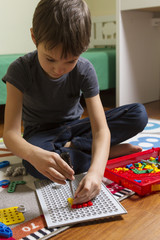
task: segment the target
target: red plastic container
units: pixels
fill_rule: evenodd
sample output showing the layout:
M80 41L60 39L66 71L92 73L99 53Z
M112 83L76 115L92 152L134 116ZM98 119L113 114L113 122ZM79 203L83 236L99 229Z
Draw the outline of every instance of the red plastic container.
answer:
M105 171L104 176L105 177L119 184L136 192L137 194L142 196L151 193L151 192L160 191L160 172L158 173L153 173L137 174L133 173L132 175L129 175L117 172L113 172L112 169L120 167L124 167L128 164L140 162L143 158L143 160L147 160L151 157L157 158L156 157L160 156L160 148L152 148L152 149L145 151L117 158L108 161ZM140 183L135 181L136 180L141 180L141 182Z

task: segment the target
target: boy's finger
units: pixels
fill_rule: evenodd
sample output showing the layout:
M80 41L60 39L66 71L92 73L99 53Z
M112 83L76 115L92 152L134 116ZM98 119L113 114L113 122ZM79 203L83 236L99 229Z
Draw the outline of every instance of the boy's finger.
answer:
M58 176L56 177L62 179L62 175L63 177L63 179L67 179L74 180L74 175L73 177L74 172L73 170L70 172L68 172L68 169L65 169L61 167L57 164L55 165L54 163L52 168L52 166L49 167L50 171L52 171L52 175L56 174Z
M76 198L79 193L82 189L82 185L80 184L79 184L77 189L76 189L74 197Z
M51 167L49 167L47 173L48 173L55 178L61 180L66 180L66 177L60 172L56 169Z
M83 203L87 202L91 200L97 195L95 191L91 193L90 192L89 196L86 196L74 198L73 204L76 204Z
M62 179L57 178L51 174L49 173L51 172L46 172L41 174L45 175L45 176L49 179L54 182L61 184L64 184L62 185L66 184L66 181L64 180L60 180Z
M59 167L63 169L68 173L72 175L74 174L74 170L60 157L61 156L57 154L56 157L56 162L59 166Z
M80 182L77 189L75 193L75 197L82 197L87 195L87 193L89 193L91 189L91 184L89 182L85 182L83 179L82 182Z

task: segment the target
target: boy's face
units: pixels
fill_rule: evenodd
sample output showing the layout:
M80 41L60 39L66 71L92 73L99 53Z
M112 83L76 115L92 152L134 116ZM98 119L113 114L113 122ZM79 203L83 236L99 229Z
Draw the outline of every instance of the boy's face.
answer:
M37 48L38 53L38 57L40 64L42 68L45 72L50 78L55 79L59 78L63 75L69 72L74 68L77 63L78 59L79 56L73 56L69 54L68 54L66 58L61 58L62 49L62 45L60 44L51 50L46 50L45 46L44 48L44 43L40 43Z

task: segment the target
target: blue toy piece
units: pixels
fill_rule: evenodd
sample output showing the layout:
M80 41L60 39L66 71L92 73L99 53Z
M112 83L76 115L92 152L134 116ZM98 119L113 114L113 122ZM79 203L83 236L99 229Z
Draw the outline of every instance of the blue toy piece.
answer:
M8 180L1 180L0 182L0 186L3 186L11 184L10 183L10 181Z
M8 161L4 161L0 162L0 168L6 167L6 166L10 165L10 162Z
M132 168L133 164L129 164L125 166L127 167L125 168L129 168L129 170L131 166Z
M7 226L4 224L0 222L0 236L6 237L7 238L12 237L13 234L11 229Z
M143 182L140 180L135 179L133 180L139 183Z

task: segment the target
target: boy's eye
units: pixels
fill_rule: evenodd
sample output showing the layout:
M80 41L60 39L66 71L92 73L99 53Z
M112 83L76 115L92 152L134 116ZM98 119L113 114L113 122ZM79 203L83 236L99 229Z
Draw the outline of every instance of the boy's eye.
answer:
M72 64L76 63L77 60L71 60L73 61L69 61L68 64Z
M55 62L53 61L55 60L47 58L47 61L51 62Z
M74 61L67 62L70 64L75 63L76 60L72 60Z
M72 64L76 62L76 60L71 60L73 61L66 62L66 64ZM55 62L55 60L50 58L46 58L47 60L47 61L51 62Z

